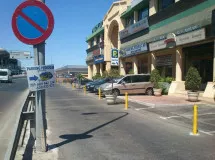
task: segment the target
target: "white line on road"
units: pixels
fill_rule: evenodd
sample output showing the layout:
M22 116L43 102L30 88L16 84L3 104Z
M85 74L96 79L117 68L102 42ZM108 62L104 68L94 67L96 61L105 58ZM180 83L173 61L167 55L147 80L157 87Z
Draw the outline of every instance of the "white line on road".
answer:
M149 107L147 108L135 108L136 111L143 110L153 108L155 107Z
M214 135L209 132L203 131L204 130L199 130L199 132L212 136Z
M202 114L198 114L198 116L211 115L215 115L215 113L206 113ZM183 115L183 114L180 116L191 117L194 115Z
M182 117L180 116L172 116L166 117L160 116L161 119L166 119L164 120L173 118Z

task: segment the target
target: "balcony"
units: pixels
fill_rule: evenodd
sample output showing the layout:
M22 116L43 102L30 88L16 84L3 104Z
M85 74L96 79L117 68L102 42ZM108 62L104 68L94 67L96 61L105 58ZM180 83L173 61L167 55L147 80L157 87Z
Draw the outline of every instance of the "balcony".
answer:
M100 42L99 44L95 45L90 48L86 50L87 53L92 52L95 50L99 49L100 48L104 48L104 42Z

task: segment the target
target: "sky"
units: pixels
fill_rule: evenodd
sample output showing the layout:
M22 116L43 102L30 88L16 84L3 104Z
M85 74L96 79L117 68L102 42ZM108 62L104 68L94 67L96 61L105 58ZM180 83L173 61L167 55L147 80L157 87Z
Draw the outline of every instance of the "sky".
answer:
M85 61L87 45L86 41L86 37L92 33L92 28L102 20L109 9L114 0L46 0L46 4L51 10L54 16L55 24L53 32L46 42L46 64L54 64L56 69L57 68L67 65L86 65ZM1 1L0 8L0 48L3 48L9 51L13 50L26 51L30 51L33 57L33 45L27 45L19 41L15 36L12 30L11 22L13 14L18 5L25 1L23 0L5 0ZM22 60L22 66L30 66L34 65L33 59L31 60Z

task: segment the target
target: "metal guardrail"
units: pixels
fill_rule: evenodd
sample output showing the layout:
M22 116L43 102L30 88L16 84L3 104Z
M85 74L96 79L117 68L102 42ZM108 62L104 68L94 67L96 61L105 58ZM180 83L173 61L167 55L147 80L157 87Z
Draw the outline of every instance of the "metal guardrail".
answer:
M35 105L35 98L32 92L30 92L26 98L20 110L18 117L17 117L15 126L12 137L9 144L7 151L5 155L4 160L14 160L14 159L16 155L17 148L18 148L24 125L26 120L34 120L35 115L34 111ZM23 143L23 139L21 139L21 146ZM25 135L25 130L23 135L24 137ZM26 130L26 127L25 128Z

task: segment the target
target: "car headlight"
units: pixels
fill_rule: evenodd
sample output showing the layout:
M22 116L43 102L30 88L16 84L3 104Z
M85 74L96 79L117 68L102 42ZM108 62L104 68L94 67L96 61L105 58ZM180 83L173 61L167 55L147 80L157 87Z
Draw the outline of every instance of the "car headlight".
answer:
M94 85L90 85L90 87L94 87Z
M112 85L112 84L108 85L104 88L106 90L111 89Z

